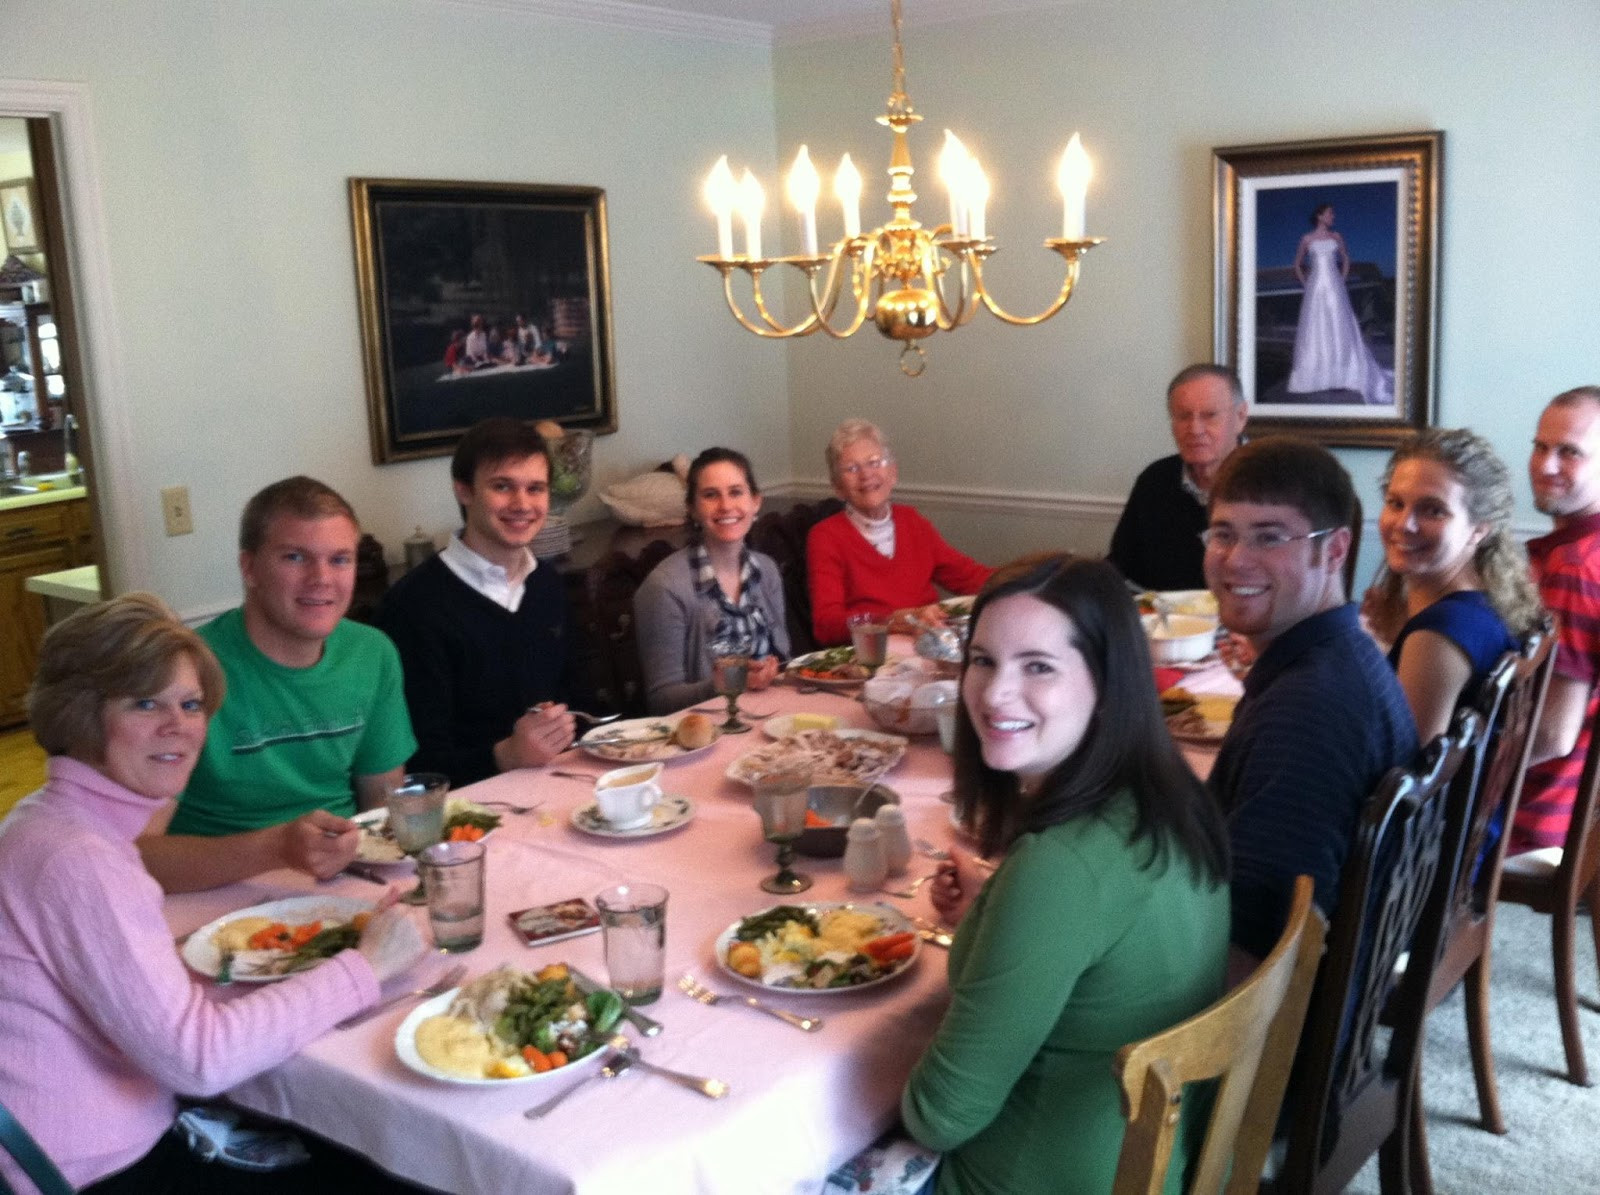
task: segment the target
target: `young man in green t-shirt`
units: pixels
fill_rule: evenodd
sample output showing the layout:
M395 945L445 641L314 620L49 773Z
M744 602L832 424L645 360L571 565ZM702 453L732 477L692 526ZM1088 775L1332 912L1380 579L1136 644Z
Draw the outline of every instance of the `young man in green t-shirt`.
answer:
M382 804L416 746L403 700L399 656L381 631L343 620L353 595L359 526L350 505L328 486L303 476L270 485L248 501L241 520L239 563L245 591L244 604L199 629L223 666L228 688L191 779L165 827L155 821L139 842L146 866L169 893L212 887L286 865L327 879L353 860L360 835L348 816Z

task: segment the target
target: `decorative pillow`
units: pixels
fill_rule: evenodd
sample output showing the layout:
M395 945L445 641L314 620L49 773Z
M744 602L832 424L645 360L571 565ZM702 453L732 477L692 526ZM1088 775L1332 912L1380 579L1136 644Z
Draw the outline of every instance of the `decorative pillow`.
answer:
M680 453L669 463L653 471L610 486L598 495L619 522L633 526L656 527L682 525L686 520L686 480L689 462L687 456Z

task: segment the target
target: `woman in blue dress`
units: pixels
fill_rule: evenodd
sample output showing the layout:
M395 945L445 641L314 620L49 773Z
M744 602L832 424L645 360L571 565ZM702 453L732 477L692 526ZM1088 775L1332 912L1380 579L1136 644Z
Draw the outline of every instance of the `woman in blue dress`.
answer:
M1378 522L1385 563L1367 596L1364 612L1377 638L1392 643L1389 657L1417 721L1419 736L1424 742L1446 729L1457 705L1471 696L1497 660L1540 622L1543 611L1522 547L1509 530L1513 504L1509 472L1487 441L1467 429L1432 429L1409 437L1394 452L1384 478L1384 500Z

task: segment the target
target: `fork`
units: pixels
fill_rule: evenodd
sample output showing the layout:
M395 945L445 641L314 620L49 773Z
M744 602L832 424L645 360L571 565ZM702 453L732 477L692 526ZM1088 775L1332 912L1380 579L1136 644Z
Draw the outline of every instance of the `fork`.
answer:
M716 1006L726 999L739 1003L766 1013L807 1032L818 1030L823 1026L823 1019L814 1017L804 1017L773 1007L752 996L724 996L706 987L693 976L686 972L678 981L678 987L687 995L706 1006Z
M616 713L599 716L579 710L568 709L566 712L572 717L586 721L591 726L603 725L618 720L623 715ZM551 703L547 702L542 702L528 708L528 713L535 713L548 707Z
M494 800L481 800L476 803L484 806L502 809L511 814L516 815L528 814L541 808L543 803L539 802L526 806L514 804L508 801Z
M884 887L879 890L883 893L894 897L907 899L915 897L922 886L933 878L936 873L929 873L915 879L908 888L900 889Z
M608 1045L630 1059L632 1063L706 1096L713 1099L720 1099L727 1095L731 1089L727 1083L718 1079L695 1076L660 1066L643 1058L638 1049L625 1035L618 1034L609 1039Z
M591 1080L597 1077L609 1080L619 1077L629 1069L635 1060L627 1053L616 1053L604 1062L599 1071L587 1076L548 1101L526 1110L523 1115L530 1120L541 1118L555 1108L576 1091L583 1087Z
M457 986L466 973L466 964L458 964L446 972L433 984L388 998L368 1009L338 1024L337 1028L346 1029L361 1024L394 1005L406 1001L440 996Z

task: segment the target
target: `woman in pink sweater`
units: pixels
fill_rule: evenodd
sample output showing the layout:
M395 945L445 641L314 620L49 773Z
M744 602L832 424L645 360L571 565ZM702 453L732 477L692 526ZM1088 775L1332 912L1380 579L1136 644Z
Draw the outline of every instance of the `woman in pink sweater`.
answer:
M949 546L930 522L910 506L890 504L898 476L897 466L881 431L867 420L851 419L841 424L828 442L826 457L834 490L846 504L846 509L817 523L808 535L807 564L814 636L821 646L850 642L846 616L858 612L888 614L933 603L939 596L936 585L958 595L976 594L993 571Z
M170 1132L176 1113L176 1094L213 1095L285 1060L335 1024L377 1001L380 982L412 966L426 950L417 926L394 907L375 916L359 944L311 970L223 1003L181 963L162 913L163 892L144 868L133 842L152 817L183 790L225 689L221 669L204 643L150 594L133 594L84 610L49 630L44 642L28 709L34 734L50 756L48 781L0 823L0 1018L6 1045L0 1053L0 1098L73 1184L88 1190L108 1176L124 1190L211 1189L201 1165ZM8 1160L0 1159L0 1175L16 1186L24 1181Z

